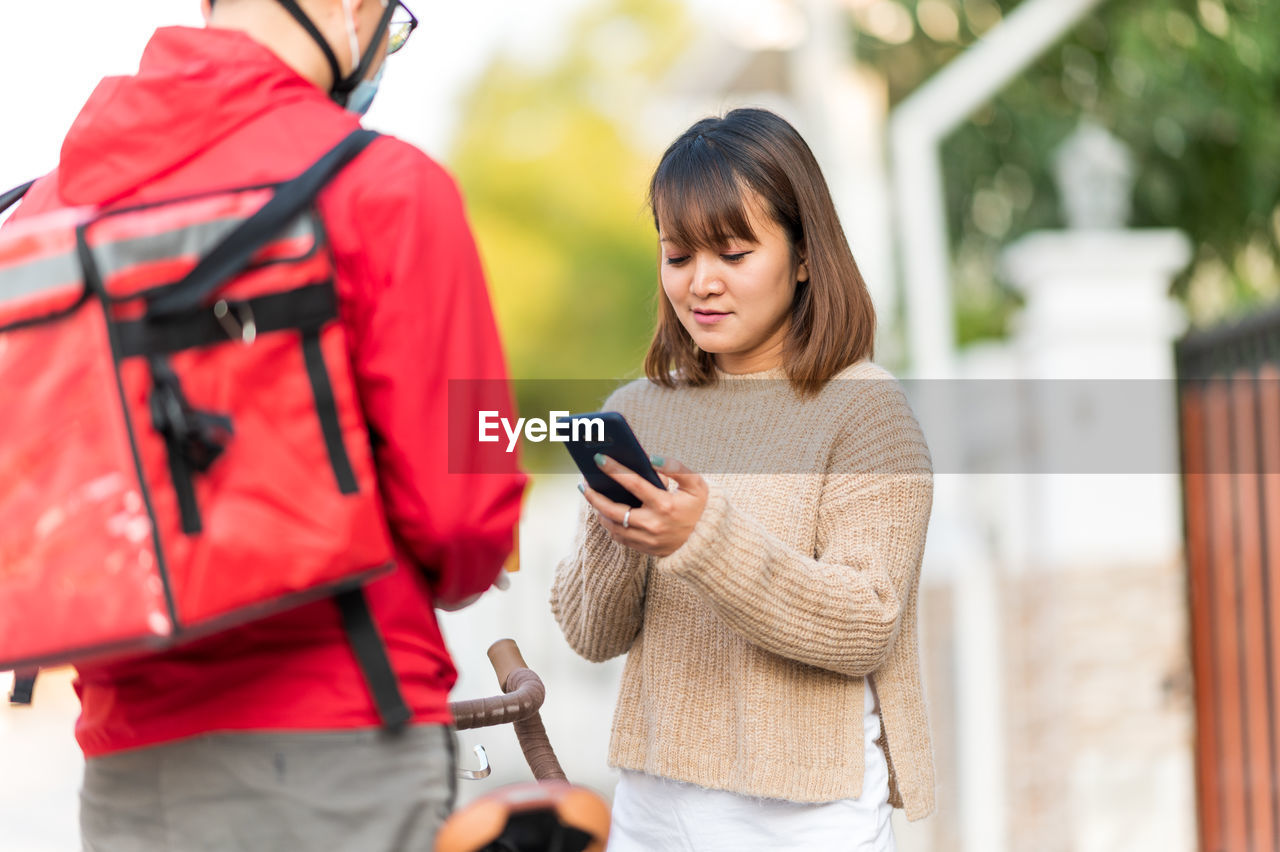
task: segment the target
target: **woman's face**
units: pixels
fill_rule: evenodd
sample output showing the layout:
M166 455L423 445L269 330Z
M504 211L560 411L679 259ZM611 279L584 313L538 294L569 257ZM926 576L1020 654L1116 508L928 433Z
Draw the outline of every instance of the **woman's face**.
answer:
M713 354L716 366L728 373L758 372L780 366L797 282L809 280L805 263L795 263L784 228L765 213L758 196L748 192L746 208L757 242L736 237L712 249L690 249L667 238L660 222L660 266L662 287L681 322L699 348Z

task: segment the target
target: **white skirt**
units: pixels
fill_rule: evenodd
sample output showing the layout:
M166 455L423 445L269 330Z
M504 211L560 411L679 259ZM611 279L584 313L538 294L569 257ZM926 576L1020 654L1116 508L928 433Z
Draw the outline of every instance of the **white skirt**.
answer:
M817 804L751 797L624 770L615 791L608 852L811 852L894 852L886 757L877 742L881 726L877 696L868 678L863 720L865 770L861 797Z

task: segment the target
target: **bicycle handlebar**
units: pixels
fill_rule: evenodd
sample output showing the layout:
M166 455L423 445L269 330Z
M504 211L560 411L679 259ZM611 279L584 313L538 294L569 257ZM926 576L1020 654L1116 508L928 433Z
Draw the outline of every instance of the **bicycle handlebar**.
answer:
M535 778L539 780L567 780L551 746L538 712L545 698L545 688L541 680L525 663L514 640L506 639L494 643L487 652L504 694L486 698L459 701L451 705L457 730L464 730L512 723L526 759Z
M486 653L494 669L500 688L507 692L506 684L511 672L518 668L529 668L522 656L517 644L511 639L502 639L492 644Z
M451 705L457 730L496 726L516 722L538 712L545 698L545 687L535 673L525 668L515 670L508 676L507 691L502 695L456 702ZM525 672L533 677L524 676Z

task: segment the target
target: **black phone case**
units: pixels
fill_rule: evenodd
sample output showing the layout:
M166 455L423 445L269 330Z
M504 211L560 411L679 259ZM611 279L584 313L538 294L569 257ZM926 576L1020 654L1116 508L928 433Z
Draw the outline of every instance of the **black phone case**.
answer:
M623 415L616 412L593 412L569 417L571 434L576 427L578 436L585 439L589 435L591 440L568 441L565 445L574 461L592 489L614 501L638 508L642 502L599 469L594 460L595 454L603 454L639 474L660 490L665 487ZM597 418L604 422L603 440L596 440L599 429L571 423Z

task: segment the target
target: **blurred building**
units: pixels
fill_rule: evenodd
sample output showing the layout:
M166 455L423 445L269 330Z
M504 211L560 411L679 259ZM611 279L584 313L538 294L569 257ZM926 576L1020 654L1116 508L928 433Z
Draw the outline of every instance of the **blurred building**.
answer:
M963 350L957 357L950 399L930 399L934 424L925 431L956 443L935 455L942 482L925 570L934 572L923 611L945 629L930 632L931 706L943 765L941 806L927 848L1029 850L1190 850L1196 848L1192 743L1194 723L1180 514L1173 342L1185 325L1167 294L1171 279L1189 260L1188 242L1178 232L1128 230L1121 214L1090 218L1071 205L1125 194L1126 176L1108 171L1114 143L1101 129L1085 126L1063 147L1068 230L1031 234L1005 250L1004 273L1026 299L1011 341ZM919 393L938 396L932 382Z

